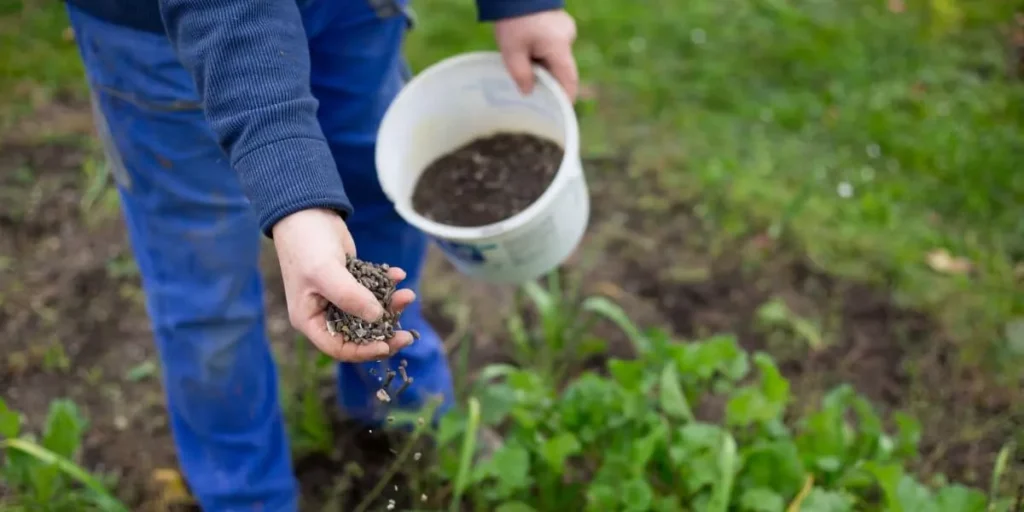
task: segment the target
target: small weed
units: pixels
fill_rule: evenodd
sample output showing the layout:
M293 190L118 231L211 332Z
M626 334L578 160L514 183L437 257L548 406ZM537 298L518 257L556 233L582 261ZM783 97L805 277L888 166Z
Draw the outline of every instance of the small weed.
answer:
M309 348L310 342L301 338L296 340L295 349L296 364L294 372L290 380L290 386L282 386L282 401L289 428L293 452L299 457L313 453L319 453L330 456L334 451L334 439L330 417L320 393L320 381L325 369L330 366L331 360L319 353L313 353Z
M564 285L557 271L548 275L546 288L537 283L531 282L522 287L521 293L517 296L516 307L508 319L507 326L513 345L514 358L520 365L534 368L548 382L562 382L576 370L579 364L590 357L603 354L606 350L606 341L591 334L591 327L602 315L621 320L626 318L626 314L608 299L600 296L580 297L581 290L579 279L571 280ZM536 322L530 323L523 313L528 311L536 316Z
M813 322L795 313L780 299L772 299L759 307L756 313L758 322L763 329L774 332L779 331L782 336L790 339L795 338L813 351L818 351L826 348L828 344L820 327Z
M0 458L0 475L3 481L14 492L13 505L16 511L19 507L29 510L44 510L52 512L75 512L89 510L104 512L127 512L128 508L111 494L106 484L73 461L78 454L87 424L75 405L70 400L56 400L51 403L41 438L22 432L22 416L11 409L0 399Z

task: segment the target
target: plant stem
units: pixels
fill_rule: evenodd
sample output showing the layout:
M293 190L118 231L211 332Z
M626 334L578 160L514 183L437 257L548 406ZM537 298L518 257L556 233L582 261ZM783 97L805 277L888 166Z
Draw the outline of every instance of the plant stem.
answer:
M456 477L453 496L449 508L449 512L458 512L462 495L467 485L476 447L477 431L479 427L480 419L480 405L479 400L475 397L469 399L469 407L468 424L464 435L463 444L460 457L460 466Z
M417 426L403 448L394 461L374 487L355 508L352 512L365 512L381 494L386 486L401 468L412 452L416 443L429 424L427 421L422 424ZM424 409L425 413L429 418L433 418L436 409L440 402L439 400L435 399L430 401Z

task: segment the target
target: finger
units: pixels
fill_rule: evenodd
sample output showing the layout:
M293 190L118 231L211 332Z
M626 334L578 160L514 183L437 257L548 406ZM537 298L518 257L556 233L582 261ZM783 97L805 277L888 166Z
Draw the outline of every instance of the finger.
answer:
M340 263L331 267L317 275L315 291L343 311L369 322L377 322L385 312L372 292L360 284Z
M563 50L556 51L543 59L545 66L548 70L561 85L569 97L571 101L575 101L578 95L579 79L577 64L569 48Z
M411 333L404 331L398 331L391 339L386 342L375 342L364 344L358 344L347 342L336 345L337 355L329 354L339 360L349 362L362 362L380 360L396 354L397 352L413 343L414 339Z
M407 277L407 273L403 269L396 267L391 267L388 272L388 276L393 282L398 283L402 281Z
M526 95L533 91L534 80L534 76L531 62L530 53L525 46L519 46L509 49L502 49L501 53L506 68L522 95Z
M374 342L360 345L352 343L346 343L342 348L348 349L351 355L346 354L348 358L347 361L360 362L379 360L383 359L392 354L391 349L387 342Z
M397 331L391 339L386 342L389 348L389 355L394 355L402 349L412 344L415 339L411 333L407 331Z
M346 362L358 362L381 359L388 356L391 350L387 343L381 342L366 344L358 344L347 341L341 334L332 334L326 329L325 320L322 314L312 319L300 326L300 331L323 353L336 360Z
M409 289L402 289L392 293L389 309L392 313L400 314L408 305L415 301L416 297L415 292Z

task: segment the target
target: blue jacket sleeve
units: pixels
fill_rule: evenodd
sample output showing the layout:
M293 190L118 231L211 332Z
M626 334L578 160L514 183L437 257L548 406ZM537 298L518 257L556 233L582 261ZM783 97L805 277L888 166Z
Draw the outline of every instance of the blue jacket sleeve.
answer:
M351 213L351 206L316 115L318 103L311 93L308 43L296 0L160 0L161 16L179 59L192 75L203 103L205 114L220 144L240 178L243 189L257 212L261 228L268 237L275 222L299 210L316 207L337 210L343 217Z
M539 12L564 8L564 0L477 0L478 17L480 21L487 22L527 15Z

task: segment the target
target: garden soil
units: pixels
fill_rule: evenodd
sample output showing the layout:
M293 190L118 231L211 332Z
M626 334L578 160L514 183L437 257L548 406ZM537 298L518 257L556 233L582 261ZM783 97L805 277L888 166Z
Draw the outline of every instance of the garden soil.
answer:
M984 485L1000 443L1012 434L1014 400L1024 400L1021 390L996 386L978 371L956 365L953 342L925 314L901 308L881 289L828 276L799 253L755 230L725 242L715 234L721 231L686 204L666 200L653 173L623 172L629 161L587 161L596 206L587 239L564 271L585 274L588 292L610 296L647 326L663 325L683 338L733 331L747 348L773 351L803 404L815 401L829 386L848 380L887 411L904 406L921 416L925 429L921 470L942 472L967 483ZM82 458L89 468L120 475L120 495L136 510L172 510L179 497L166 478L175 463L143 302L120 220L115 216L81 209L83 152L79 143L0 143L0 367L1 395L38 427L52 398L74 398L91 422ZM427 312L453 344L468 343L470 365L455 377L461 381L485 363L508 359L501 349L503 308L509 306L509 289L459 279L442 258L432 255L422 296ZM350 510L389 469L402 443L337 420L335 456L313 455L296 462L309 510ZM774 297L805 317L818 319L824 342L816 351L785 344L757 321L758 306ZM288 326L284 297L270 249L266 255L270 333L286 366L295 336ZM411 480L399 475L370 510L383 510L391 499L399 509L418 499ZM628 355L628 344L609 328L613 354ZM715 404L705 404L701 414L715 416ZM429 462L425 457L407 466L413 471ZM511 211L490 211L498 219Z
M417 180L412 199L414 210L428 218L442 224L463 227L483 226L507 219L526 209L541 196L555 178L565 152L557 143L528 134L512 133L499 133L475 140L432 162Z

